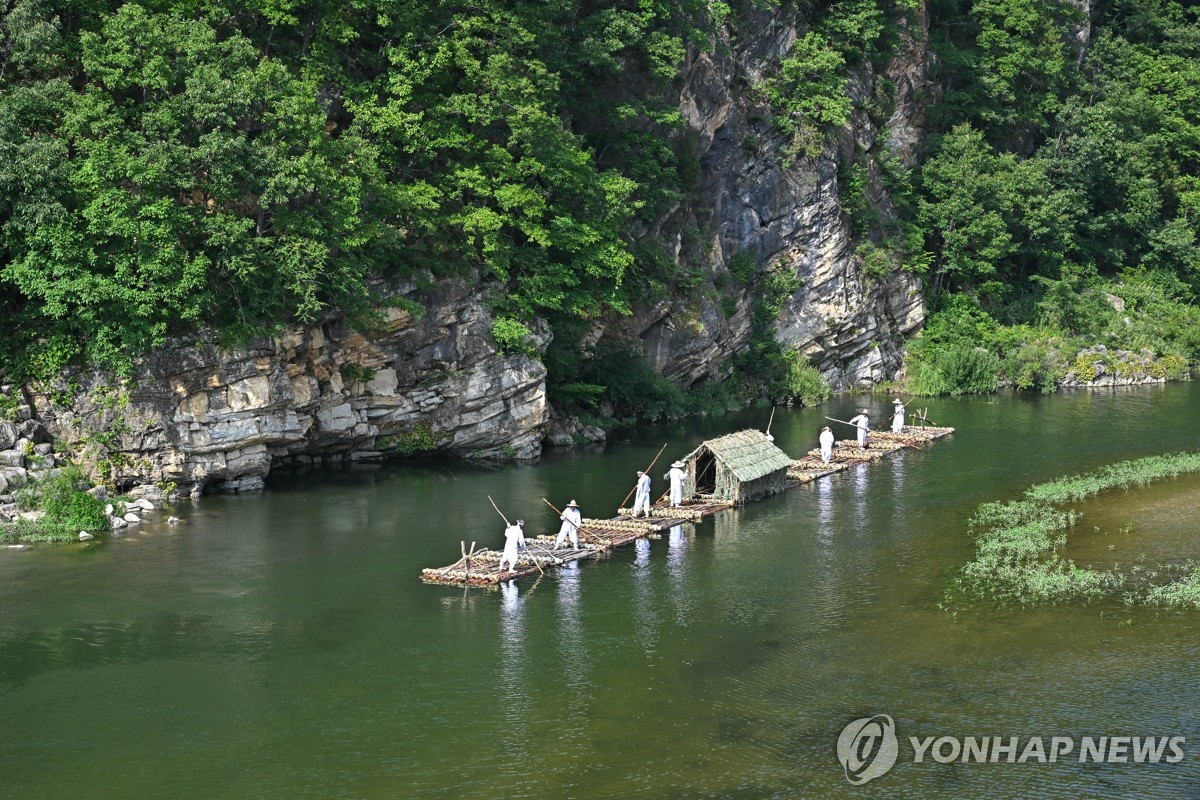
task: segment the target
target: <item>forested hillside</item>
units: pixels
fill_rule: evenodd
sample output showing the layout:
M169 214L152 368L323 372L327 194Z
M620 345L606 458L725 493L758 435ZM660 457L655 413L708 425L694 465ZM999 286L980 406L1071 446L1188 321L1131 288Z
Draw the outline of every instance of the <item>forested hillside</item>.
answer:
M921 275L932 316L911 354L910 375L918 391L974 391L1004 382L1051 387L1086 344L1152 349L1178 372L1200 351L1198 216L1200 28L1190 7L1154 0L1118 0L1093 8L1059 0L772 2L513 0L459 3L357 0L353 3L0 1L0 301L4 305L3 370L19 378L44 376L78 359L126 371L141 353L208 325L230 343L338 309L366 328L378 318L377 288L396 279L478 276L492 287L493 333L500 348L526 349L527 326L545 318L556 334L546 358L555 399L581 408L605 395L620 413L622 396L666 391L649 376L631 389L625 350L580 348L590 320L631 313L654 292L715 292L758 271L755 333L737 364L733 390L779 398L814 390L811 377L771 337L775 295L796 288L754 262L724 264L716 280L645 234L695 195L703 167L677 98L684 67L696 54L748 47L770 27L792 26L797 37L767 76L740 86L744 106L760 108L787 145L771 155L789 168L821 158L860 105L847 86L864 70L877 71L893 57L903 31L927 31L929 89L923 94L923 139L911 166L889 156L886 148L837 150L839 201L857 242L856 262L867 277L902 271ZM663 414L680 407L674 400L647 410Z

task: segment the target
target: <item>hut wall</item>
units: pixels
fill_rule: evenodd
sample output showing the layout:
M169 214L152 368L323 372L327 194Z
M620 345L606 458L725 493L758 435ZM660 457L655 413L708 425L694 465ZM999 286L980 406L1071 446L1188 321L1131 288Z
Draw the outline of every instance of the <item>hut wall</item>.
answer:
M741 485L741 498L736 502L748 502L769 495L781 492L786 488L786 471L778 471Z
M716 484L714 496L721 499L737 503L742 502L742 486L732 472L719 461L715 464L716 474Z

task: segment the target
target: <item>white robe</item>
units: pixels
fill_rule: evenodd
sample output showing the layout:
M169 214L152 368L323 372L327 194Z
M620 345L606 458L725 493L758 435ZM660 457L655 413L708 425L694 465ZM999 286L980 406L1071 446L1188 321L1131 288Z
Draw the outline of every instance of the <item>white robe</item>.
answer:
M830 431L822 431L819 437L821 456L824 463L829 463L832 454L832 450L835 439L834 434Z
M515 568L517 561L518 549L525 546L525 541L522 528L516 524L508 526L505 530L506 543L499 564L500 571L504 571L504 565L507 561L510 570Z
M664 477L670 481L670 494L669 498L671 507L679 507L682 501L683 483L686 475L682 469L673 467Z
M857 434L857 439L859 447L864 447L866 443L867 435L869 428L869 420L867 415L860 414L856 416L849 421L851 425L856 425L858 429Z
M897 405L895 414L892 423L892 432L897 433L901 433L905 423L905 407L902 405Z
M634 507L632 512L633 516L638 516L640 509L645 509L645 516L649 516L650 504L650 493L651 479L648 474L644 474L638 479Z
M573 547L578 547L578 528L581 523L581 514L578 508L568 507L563 512L560 518L563 522L554 544L555 549L561 548L565 542L569 539Z

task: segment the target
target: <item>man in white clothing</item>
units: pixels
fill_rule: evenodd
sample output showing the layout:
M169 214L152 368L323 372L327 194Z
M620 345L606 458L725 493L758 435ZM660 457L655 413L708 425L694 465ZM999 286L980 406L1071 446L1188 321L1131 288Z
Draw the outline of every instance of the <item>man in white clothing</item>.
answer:
M644 510L646 518L650 516L650 493L651 479L649 475L639 469L638 473L638 480L636 485L635 502L631 516L637 517L639 514L639 510Z
M671 507L680 507L682 500L683 483L685 478L685 474L683 470L684 465L682 461L677 461L671 464L671 469L663 477L669 481L669 500Z
M578 548L578 529L581 524L581 512L576 502L573 498L567 505L560 517L562 524L555 541L554 548L559 550L568 539L574 548Z
M857 439L859 447L865 447L869 428L869 413L867 409L861 409L859 415L852 418L849 422L857 427Z
M892 422L892 433L901 433L905 423L905 407L900 399L894 399L894 414Z
M827 464L830 462L835 438L830 426L824 426L819 437L820 449L822 461Z
M513 524L508 526L505 530L506 543L499 564L499 569L503 573L505 562L509 564L509 571L515 570L519 549L525 548L525 540L523 534L524 520L519 519Z

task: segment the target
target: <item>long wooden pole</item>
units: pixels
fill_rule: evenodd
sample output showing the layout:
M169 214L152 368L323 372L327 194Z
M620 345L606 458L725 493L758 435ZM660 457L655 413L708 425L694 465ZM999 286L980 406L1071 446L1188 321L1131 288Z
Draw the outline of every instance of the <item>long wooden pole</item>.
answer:
M506 523L506 526L511 525L505 516L500 510L492 498L488 495L489 502L491 503L493 507Z
M643 472L648 474L669 443L664 443L648 467ZM618 513L625 504L636 489L636 482L635 487L629 492L618 507Z
M582 526L575 526L578 531L586 536L601 548L607 549L603 542ZM542 500L558 514L562 518L563 512L558 509L545 498L543 496Z
M886 428L889 423L894 419L898 411L894 411L892 415L886 420L882 424L879 428ZM901 406L907 409L908 402L902 401Z
M776 408L773 405L771 412L767 427L766 426L765 434L769 436L771 426L773 422L773 419Z
M492 498L488 494L488 498L493 507L506 523L506 526L511 526L511 524L497 506ZM539 563L531 557L534 564L538 569L540 573L544 574L544 571Z
M890 439L890 440L907 447L919 450L921 449L914 444L894 439ZM890 436L895 435L885 431L869 431L879 437L887 439ZM829 417L825 417L826 419L844 424L850 425L857 429L857 426L849 422Z

